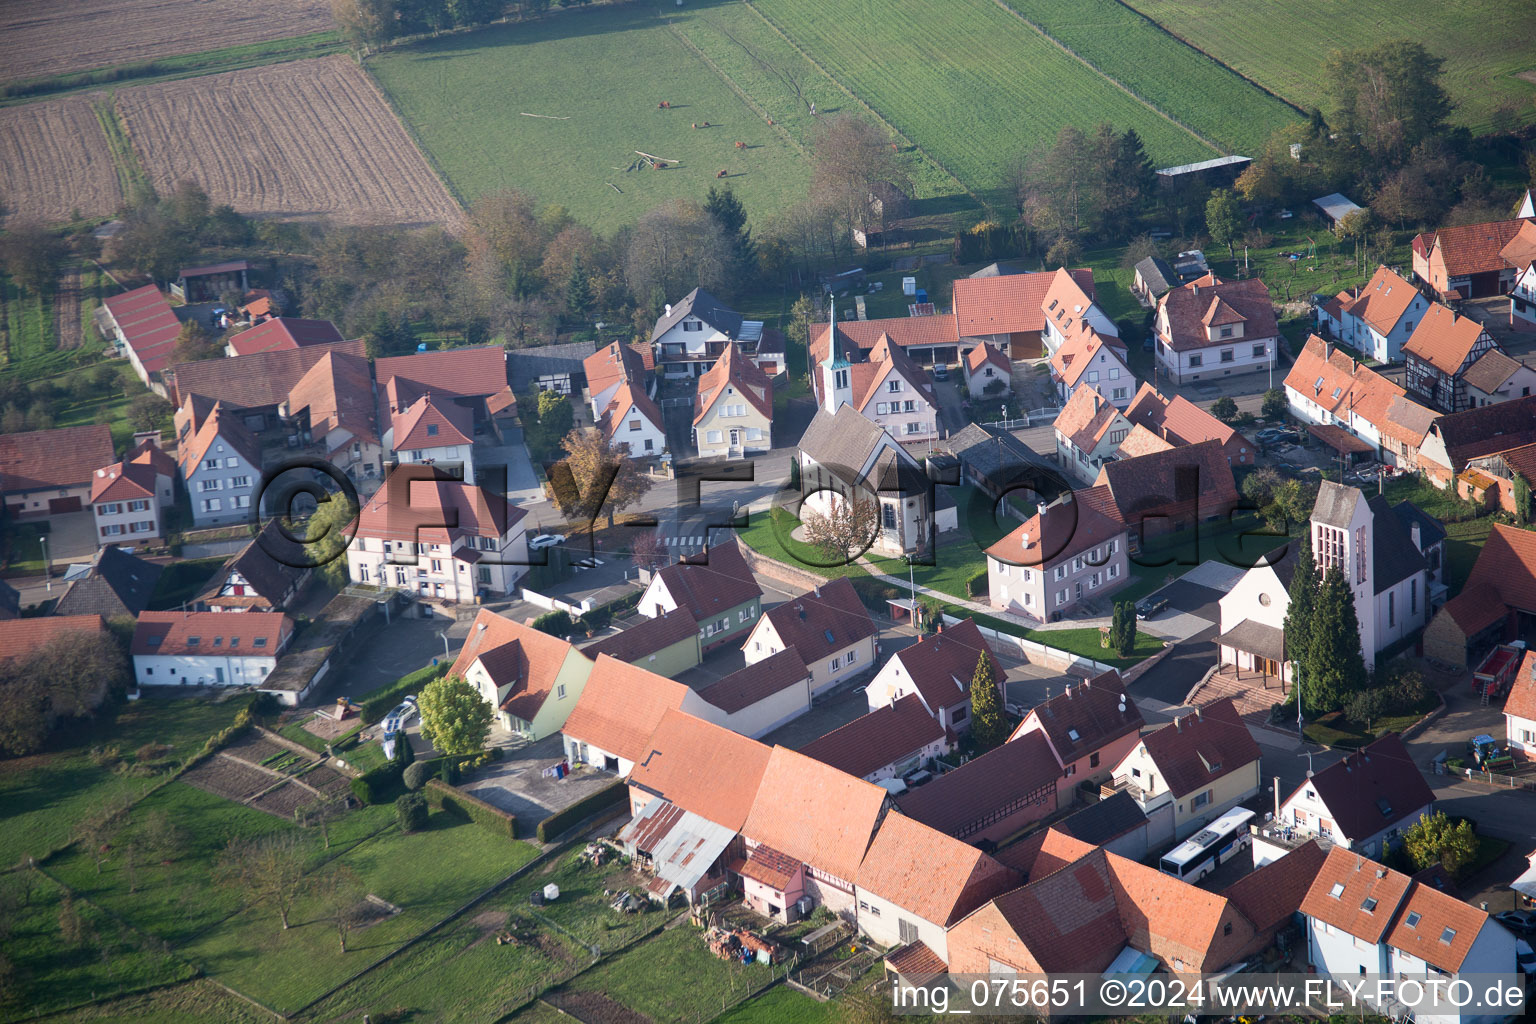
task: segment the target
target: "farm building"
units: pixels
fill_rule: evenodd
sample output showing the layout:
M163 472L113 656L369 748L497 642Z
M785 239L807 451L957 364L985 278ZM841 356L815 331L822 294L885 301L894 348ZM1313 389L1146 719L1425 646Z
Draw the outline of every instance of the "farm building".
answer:
M287 615L228 616L212 612L146 611L139 616L131 645L135 679L139 685L197 686L256 685L266 678L293 637L294 623Z
M164 567L134 556L117 547L108 546L98 550L91 562L72 566L65 576L66 588L51 614L60 616L83 615L98 615L107 620L138 617L146 608Z
M1522 230L1525 220L1514 219L1442 228L1415 236L1412 242L1414 276L1444 301L1490 297L1508 292L1515 283L1516 269L1501 253Z
M81 511L89 500L96 469L113 463L115 453L109 425L97 424L0 435L0 496L11 519L37 519Z
M256 326L233 335L225 345L228 356L241 356L270 351L292 350L317 345L335 343L345 339L331 321L288 317L276 317L262 322Z
M250 264L244 260L237 260L212 265L182 268L170 285L171 293L185 302L194 303L217 300L226 292L237 291L243 296L249 289L249 278Z
M1332 193L1312 201L1336 227L1345 217L1362 210L1360 206L1339 193Z
M141 381L162 397L169 396L159 376L170 362L182 324L165 298L152 283L104 300L98 320L113 337L120 353L126 357Z
M1136 263L1132 291L1144 307L1154 307L1161 296L1179 283L1179 279L1171 266L1159 256L1149 256Z
M565 395L571 395L579 390L578 382L583 372L583 360L593 352L591 343L574 343L559 345L549 345L517 350L509 350L506 354L507 371L512 389L517 393L532 391L552 391Z
M1238 155L1230 155L1197 162L1164 168L1156 170L1160 183L1169 186L1175 186L1194 181L1213 188L1230 186L1251 163L1251 158Z

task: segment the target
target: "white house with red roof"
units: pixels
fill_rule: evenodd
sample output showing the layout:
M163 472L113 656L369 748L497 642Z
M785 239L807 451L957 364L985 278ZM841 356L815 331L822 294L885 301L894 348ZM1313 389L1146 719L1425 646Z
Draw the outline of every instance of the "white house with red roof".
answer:
M81 511L89 500L97 469L113 462L115 452L109 427L106 423L0 435L0 498L4 503L7 515L14 519L35 519Z
M615 398L620 387L627 385L643 393L648 392L649 378L645 365L645 357L638 346L615 341L597 350L583 359L583 372L587 382L588 395L594 420L600 420Z
M1081 500L1075 491L1039 508L1037 514L986 550L990 605L1045 622L1085 600L1110 593L1128 583L1129 538L1124 524L1098 510L1098 503Z
M294 623L286 614L230 615L209 611L145 611L139 614L131 645L135 681L144 686L258 686L270 673L293 637Z
M952 330L962 349L981 343L990 343L1013 359L1034 359L1049 353L1043 346L1043 336L1046 330L1045 297L1062 273L1069 274L1083 294L1092 297L1094 290L1092 269L1082 269L1014 274L987 274L954 281L952 298L954 309Z
M704 652L731 641L741 641L756 624L761 613L762 591L735 542L709 547L704 553L692 556L656 571L647 585L637 606L639 614L653 618L681 608L687 609L698 623Z
M843 405L848 404L899 442L931 441L938 436L938 403L926 373L889 335L882 335L870 350L861 349L839 334L829 355L818 365L813 382L820 409L833 415Z
M1062 778L1075 780L1074 785L1085 780L1100 780L1110 777L1112 770L1137 743L1144 718L1128 695L1118 673L1111 670L1075 684L1069 679L1064 691L1031 709L1009 738L1010 743L1032 733L1041 733L1062 770Z
M174 459L147 439L124 460L97 470L93 478L90 501L98 546L139 542L162 535L164 510L172 506L175 499L175 481L179 475Z
M1258 278L1227 282L1211 273L1169 291L1159 300L1154 322L1156 357L1165 374L1176 384L1270 370L1278 356L1279 332L1274 308L1266 285Z
M1405 390L1318 335L1311 335L1284 380L1288 405L1293 416L1304 423L1341 428L1371 447L1391 446L1393 438L1391 411L1396 400L1412 401Z
M695 288L675 304L668 303L653 327L650 343L655 353L655 365L667 377L700 376L728 350L744 343L755 348L762 337L764 325L761 321L747 321L703 288Z
M1536 652L1528 652L1523 658L1503 707L1506 728L1507 746L1512 755L1525 761L1536 761Z
M693 441L700 457L743 458L767 453L772 447L773 393L771 380L733 343L727 346L711 367L699 377L693 417Z
M1058 464L1084 485L1093 485L1103 464L1115 458L1121 445L1131 433L1132 425L1120 408L1105 400L1094 385L1075 388L1053 423Z
M1498 349L1497 343L1481 322L1458 314L1446 306L1432 304L1402 348L1406 363L1405 386L1425 401L1444 412L1458 412L1471 407L1464 375L1488 352Z
M759 619L743 646L746 664L751 666L791 647L796 648L812 678L812 694L819 694L844 681L874 668L877 656L875 623L847 578L839 578L776 606Z
M1125 345L1118 341L1119 329L1113 320L1097 306L1090 291L1092 286L1091 277L1086 289L1076 274L1058 268L1041 302L1044 319L1042 339L1046 352L1055 355L1066 342L1092 334L1104 339L1113 339L1123 351Z
M1151 433L1174 446L1194 445L1209 440L1216 440L1222 445L1228 464L1234 468L1253 464L1255 455L1252 443L1235 429L1180 395L1164 396L1151 383L1144 383L1125 412L1126 419L1134 425L1145 427Z
M905 695L916 694L929 714L947 731L957 734L970 729L971 683L982 658L989 660L993 677L1000 685L1005 673L972 618L967 618L891 655L865 689L870 711L895 703Z
M1384 265L1378 267L1371 280L1339 305L1330 327L1337 332L1337 340L1380 362L1400 362L1402 347L1430 306L1430 301L1402 276ZM1331 312L1325 313L1320 306L1320 317L1328 317Z
M572 763L585 763L625 778L648 752L650 739L667 711L681 711L708 720L708 706L699 693L686 685L604 654L598 655L583 690L561 728L566 754Z
M169 395L160 375L169 366L181 328L181 323L165 296L152 283L102 300L102 305L120 354L125 356L142 382L163 397Z
M466 679L495 710L498 724L533 742L560 732L592 674L593 662L566 641L482 608L470 626L470 630L448 674Z
M624 383L618 389L597 424L612 448L617 449L622 446L632 458L655 457L667 449L664 418L659 407L638 385Z
M698 693L710 707L705 718L744 737L759 738L812 709L811 674L797 650L792 647L747 666L699 689Z
M238 411L227 409L222 402L215 402L197 430L178 447L177 460L191 502L194 524L199 527L223 525L247 520L252 514L252 504L262 477L262 457L259 442L242 421Z
M529 567L524 508L512 507L505 498L468 483L431 477L430 470L401 467L371 496L359 514L356 532L347 549L349 578L355 583L409 590L421 597L450 602L470 601L485 593L510 594Z
M963 376L969 393L973 398L978 398L1011 394L1012 363L1003 351L989 343L985 342L974 347L962 357L961 363Z
M336 343L344 340L340 332L330 320L277 317L268 319L251 328L232 335L225 345L227 356L240 356L269 351L291 350L316 345Z
M330 349L298 379L277 411L283 425L298 434L306 450L320 454L356 482L380 476L385 468L370 366L365 356Z
M900 777L949 752L955 746L955 739L932 714L919 694L911 692L852 720L800 748L801 753L866 781L877 783Z
M436 398L427 392L404 410L392 414L392 424L385 437L385 445L400 464L426 464L459 474L464 481L471 482L475 479L473 456L473 412L450 399Z

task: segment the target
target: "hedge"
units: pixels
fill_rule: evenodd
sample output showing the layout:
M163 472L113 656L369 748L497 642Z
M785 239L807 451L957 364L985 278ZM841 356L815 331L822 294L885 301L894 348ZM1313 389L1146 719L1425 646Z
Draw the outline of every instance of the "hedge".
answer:
M385 687L375 691L362 701L362 724L373 724L383 719L400 701L403 696L418 691L429 682L446 674L449 666L445 661L436 665L430 665L403 676Z
M627 781L617 778L613 783L548 816L537 825L536 834L539 841L545 844L557 838L564 832L581 821L599 812L619 805L627 801Z
M424 791L429 802L433 806L465 818L498 835L515 840L517 836L517 823L514 815L476 797L453 788L439 779L434 778L427 781Z
M980 569L967 579L967 595L972 598L985 595L989 593L988 574L987 569Z
M355 797L363 804L384 804L394 800L402 788L402 779L403 767L399 762L392 760L350 781L350 787Z

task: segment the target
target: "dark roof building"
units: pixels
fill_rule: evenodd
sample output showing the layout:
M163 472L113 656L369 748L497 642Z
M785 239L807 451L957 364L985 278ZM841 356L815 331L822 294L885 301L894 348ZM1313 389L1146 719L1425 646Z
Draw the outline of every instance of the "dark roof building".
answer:
M928 711L917 694L909 694L889 704L861 716L813 741L801 749L801 753L847 773L871 781L892 774L888 769L922 757L922 753L937 744L948 750L945 728Z
M901 795L896 802L901 812L943 833L975 843L980 840L995 841L1056 810L1056 790L1060 768L1043 735L1033 733L1004 744L921 787Z
M133 556L114 546L107 546L97 551L86 572L69 583L54 609L53 615L98 615L105 619L122 618L137 618L148 606L150 597L163 571L162 566Z
M743 321L742 315L731 309L703 288L695 288L676 304L672 304L664 315L657 320L650 339L654 342L676 325L691 316L699 319L734 341L740 333Z

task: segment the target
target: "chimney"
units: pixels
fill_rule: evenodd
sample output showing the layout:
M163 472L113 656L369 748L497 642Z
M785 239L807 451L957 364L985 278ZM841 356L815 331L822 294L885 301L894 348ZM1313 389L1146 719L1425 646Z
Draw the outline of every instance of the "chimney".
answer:
M1193 293L1196 298L1198 298L1200 294L1200 285L1197 279L1192 285Z
M1179 716L1175 716L1174 721L1176 732L1182 732L1182 725L1183 717Z
M1410 525L1410 532L1412 541L1416 549L1422 551L1421 525L1416 521Z
M1048 503L1042 503L1037 503L1037 511L1043 518L1048 512L1050 507Z
M1279 824L1281 816L1281 799L1280 780L1279 776L1273 776L1274 806L1274 821Z
M1101 401L1101 397L1095 389L1093 392L1093 403L1095 414L1100 410Z

